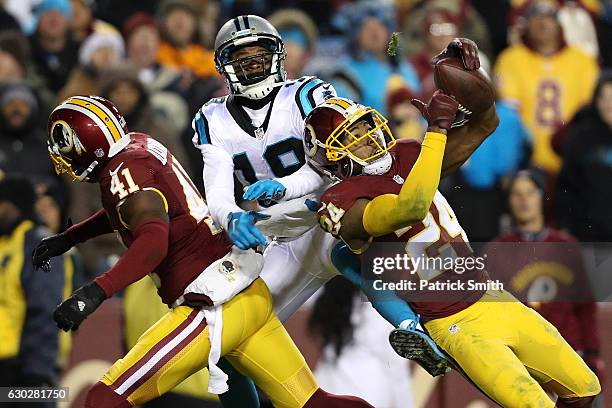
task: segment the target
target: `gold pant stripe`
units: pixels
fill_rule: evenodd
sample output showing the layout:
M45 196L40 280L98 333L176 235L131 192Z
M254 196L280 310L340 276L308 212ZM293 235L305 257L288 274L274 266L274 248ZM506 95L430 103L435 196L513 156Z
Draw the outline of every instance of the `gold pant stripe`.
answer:
M118 387L114 390L120 394L130 395L141 385L154 375L159 370L163 367L176 355L189 345L191 341L206 329L206 323L202 312L193 311L197 314L192 318L193 312L185 322L189 323L188 325L167 336L160 342L155 345L149 353L134 366L135 370L125 381L115 384Z
M222 353L238 370L251 378L268 395L275 407L289 408L302 407L317 389L318 385L304 359L273 311L270 294L262 279L257 279L245 290L223 305ZM137 340L136 344L125 357L117 361L102 378L102 382L117 391L122 390L123 394L132 405L139 405L169 391L192 374L206 367L210 348L208 329L204 320L197 324L198 332L194 331L161 360L153 362L154 350L162 350L159 345L171 337L176 337L176 332L184 333L187 329L176 330L186 321L196 322L199 311L183 305L171 310ZM127 380L139 372L139 366L142 371L137 380ZM151 363L155 366L146 374L141 374Z

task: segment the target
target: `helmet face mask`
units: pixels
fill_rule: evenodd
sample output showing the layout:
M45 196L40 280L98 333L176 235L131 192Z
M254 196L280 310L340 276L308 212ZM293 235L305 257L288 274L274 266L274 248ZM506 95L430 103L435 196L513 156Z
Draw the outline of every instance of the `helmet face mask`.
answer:
M339 160L346 156L350 157L354 161L363 166L367 165L386 153L389 149L387 146L387 140L393 137L388 127L386 119L374 109L370 107L356 111L352 116L346 118L344 123L337 127L331 134L326 142L327 155L330 160ZM385 138L384 133L390 134L390 138ZM371 149L365 149L368 145Z
M251 15L237 17L224 24L217 35L215 42L215 62L217 71L224 76L231 95L243 96L253 99L261 99L268 95L274 87L286 81L286 73L284 67L284 62L286 54L283 42L275 28L263 18L256 16ZM258 52L251 55L240 55L242 49L259 47L262 52ZM251 72L250 65L256 63L261 67L256 71Z
M306 119L305 146L305 151L312 166L329 177L336 180L362 174L384 174L389 170L392 162L389 150L395 146L396 141L389 128L387 119L374 109L370 107L366 107L344 98L332 98L317 106Z

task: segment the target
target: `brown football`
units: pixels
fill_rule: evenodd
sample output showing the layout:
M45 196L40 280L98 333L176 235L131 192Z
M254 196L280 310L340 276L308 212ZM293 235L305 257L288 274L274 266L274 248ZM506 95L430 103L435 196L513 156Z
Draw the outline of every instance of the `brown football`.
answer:
M434 81L437 88L442 90L447 93L453 95L461 105L471 113L481 113L488 109L495 101L495 92L492 84L482 67L478 70L472 71L466 70L459 58L445 58L437 63L434 68Z

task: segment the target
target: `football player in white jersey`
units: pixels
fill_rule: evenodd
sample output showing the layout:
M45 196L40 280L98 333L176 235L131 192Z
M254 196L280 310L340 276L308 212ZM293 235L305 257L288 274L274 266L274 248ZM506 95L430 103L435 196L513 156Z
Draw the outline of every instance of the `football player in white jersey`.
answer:
M230 95L210 100L197 113L193 122L194 134L193 141L203 154L204 166L203 176L208 205L215 221L226 228L234 244L241 248L270 244L266 250L262 277L273 295L275 309L281 321L288 319L321 285L338 273L331 263L330 252L337 241L316 228L316 219L304 204L304 197L322 190L327 182L306 164L303 146L304 118L319 103L336 94L332 86L315 77L303 77L296 80L287 80L284 68L285 51L283 42L275 28L263 18L251 15L235 17L222 26L215 40L215 60L218 71L225 77ZM234 176L245 186L252 186L245 198L271 206L261 212L273 215L268 221L260 213L244 210L237 205L234 195Z
M338 241L318 228L315 216L306 206L304 196L316 198L326 187L326 181L306 164L303 147L304 119L317 104L337 94L332 86L315 77L303 77L296 80L287 80L284 68L285 48L278 31L266 20L258 16L246 15L231 19L220 28L215 41L215 61L218 72L225 77L229 92L227 96L210 100L197 112L193 121L193 143L202 153L204 164L203 174L206 198L213 219L225 228L234 244L244 249L269 244L265 250L262 276L273 296L274 308L281 321L285 321L323 284L338 273L333 266L329 253ZM222 359L219 365L229 376L230 392L219 396L224 407L258 407L253 385ZM245 211L236 202L234 184L235 178L243 187L252 186L248 195L242 198L268 206L263 212Z

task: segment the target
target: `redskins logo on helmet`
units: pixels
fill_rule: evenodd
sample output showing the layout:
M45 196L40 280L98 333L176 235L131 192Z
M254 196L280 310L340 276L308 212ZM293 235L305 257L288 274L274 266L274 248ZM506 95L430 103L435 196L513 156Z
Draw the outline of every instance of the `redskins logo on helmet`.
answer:
M130 140L125 120L111 101L95 96L73 96L63 102L54 109L49 118L48 125L48 148L51 159L58 174L67 174L77 181L89 181L91 173L126 147Z
M304 140L305 152L310 163L313 167L334 180L344 179L353 176L363 174L369 174L373 175L386 173L390 168L392 160L389 151L395 145L396 141L388 126L387 119L374 108L364 106L348 99L336 97L327 100L316 107L307 117L305 121L306 130Z

